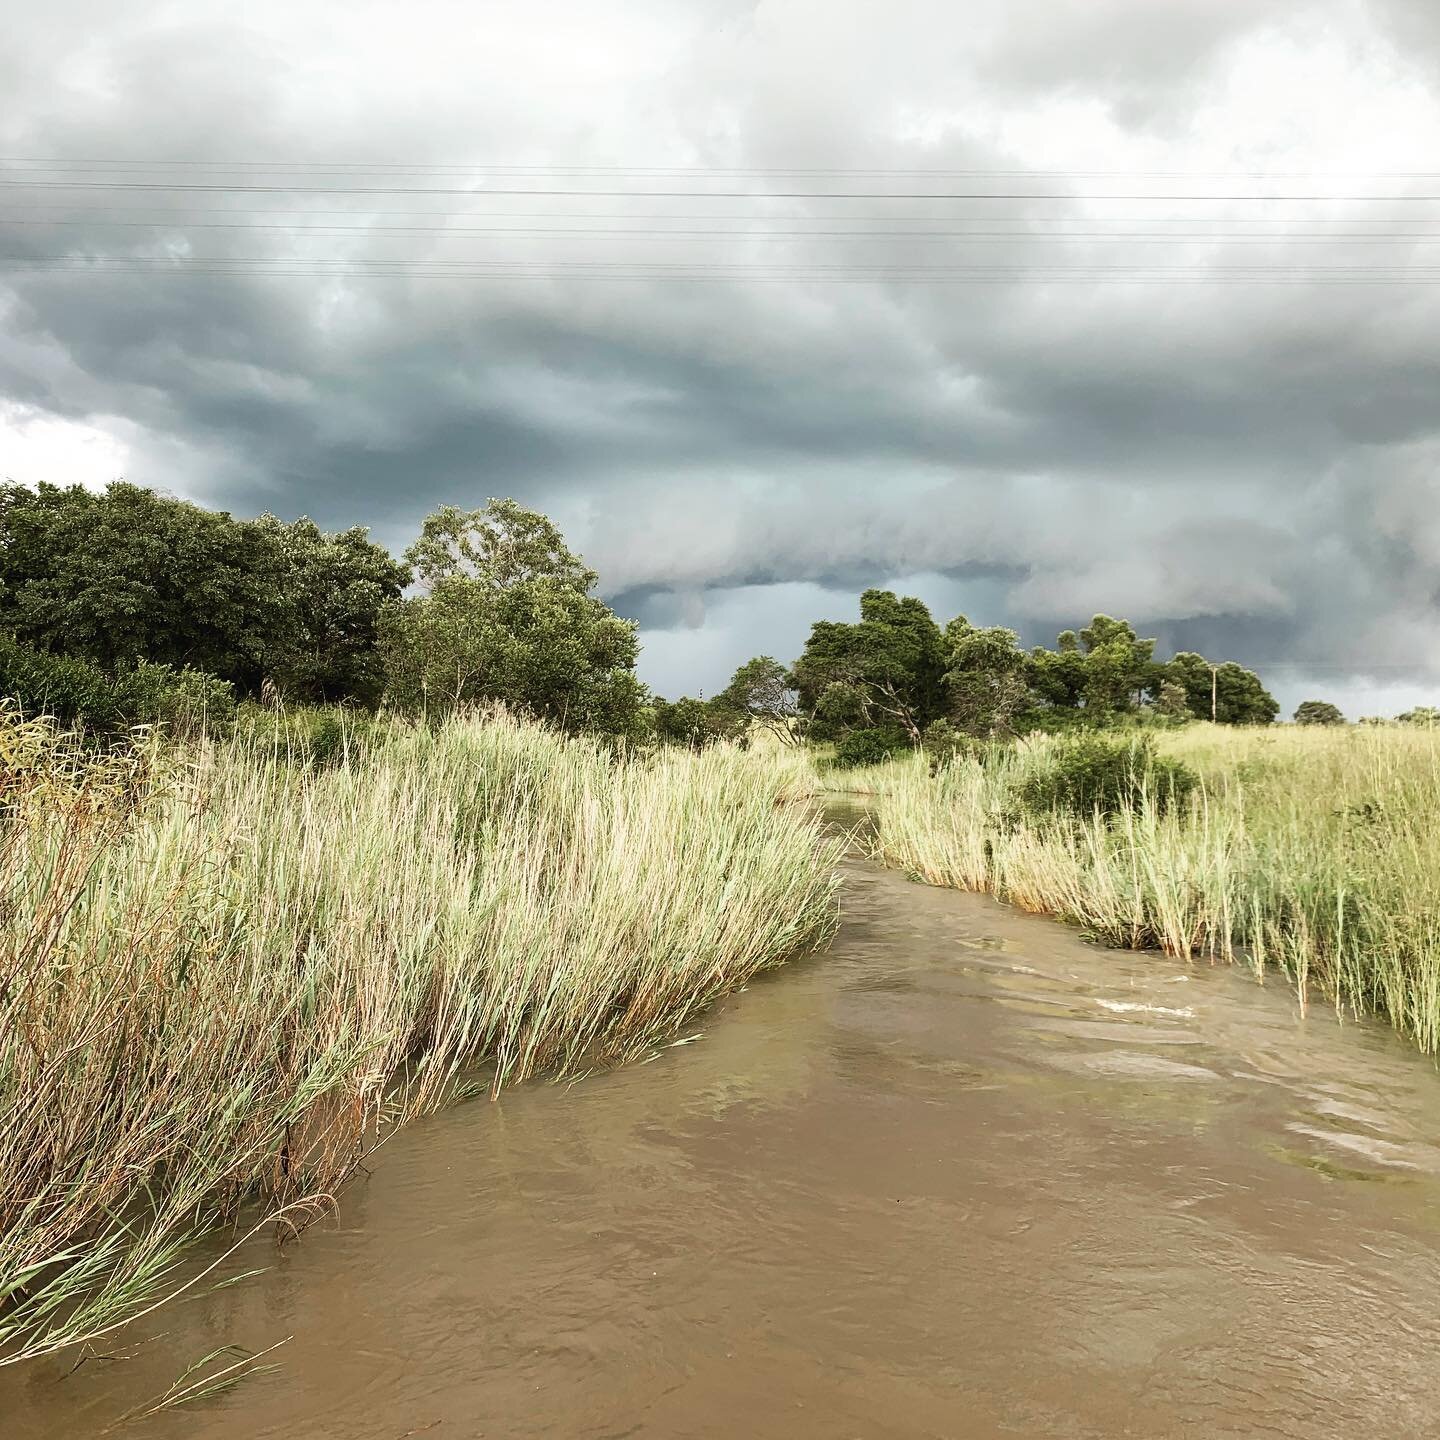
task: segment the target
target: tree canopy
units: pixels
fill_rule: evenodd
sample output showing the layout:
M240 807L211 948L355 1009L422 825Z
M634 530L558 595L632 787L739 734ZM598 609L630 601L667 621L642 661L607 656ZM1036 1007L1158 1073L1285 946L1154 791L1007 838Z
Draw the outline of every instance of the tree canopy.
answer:
M620 736L638 733L644 690L633 673L639 647L635 627L588 593L597 578L567 546L550 520L509 500L492 500L485 508L463 512L449 506L428 518L417 542L405 553L428 592L389 603L381 619L381 648L391 703L415 712L435 713L467 702L500 702L570 730L593 730Z
M799 706L811 719L811 731L818 738L834 738L853 728L891 727L900 731L916 746L926 725L941 715L944 705L945 648L943 635L924 603L913 597L897 597L893 592L869 589L861 596L860 623L817 621L794 670Z
M1294 722L1301 725L1339 725L1344 723L1344 716L1337 706L1330 702L1312 699L1300 702L1294 713Z
M1234 662L1213 662L1191 651L1162 662L1155 658L1155 640L1141 637L1128 621L1098 613L1082 629L1062 631L1054 649L1023 650L1014 630L974 625L961 615L940 629L921 600L872 589L862 594L860 622L818 621L793 672L799 720L815 739L840 741L863 732L874 735L860 746L867 754L897 743L921 744L925 730L942 722L949 732L994 739L1036 728L1072 728L1146 717L1165 724L1212 717L1222 724L1269 724L1280 708L1254 672Z
M0 487L0 625L17 641L41 652L80 658L113 670L147 662L203 670L246 690L257 690L265 679L304 700L378 699L382 678L375 652L376 623L382 606L398 595L409 574L359 528L328 536L306 518L287 525L271 515L244 521L119 481L100 492L42 484L34 490L12 484Z

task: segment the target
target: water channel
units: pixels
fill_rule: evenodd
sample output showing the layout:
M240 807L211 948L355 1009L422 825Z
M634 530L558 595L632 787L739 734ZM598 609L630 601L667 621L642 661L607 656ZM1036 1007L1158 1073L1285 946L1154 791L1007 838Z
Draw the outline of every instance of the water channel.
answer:
M983 897L931 890L857 859L848 866L842 931L830 952L775 970L708 1016L699 1036L646 1063L566 1085L538 1084L454 1109L395 1136L343 1200L339 1218L278 1255L267 1245L244 1259L267 1273L159 1313L127 1359L53 1360L0 1376L0 1434L9 1440L98 1435L119 1412L162 1391L196 1357L230 1342L258 1350L293 1335L274 1357L283 1367L206 1403L124 1426L136 1440L348 1440L673 1437L916 1438L1440 1435L1440 1252L1440 1083L1433 1066L1378 1026L1345 1024L1237 971L1092 948L1060 925L1014 913Z

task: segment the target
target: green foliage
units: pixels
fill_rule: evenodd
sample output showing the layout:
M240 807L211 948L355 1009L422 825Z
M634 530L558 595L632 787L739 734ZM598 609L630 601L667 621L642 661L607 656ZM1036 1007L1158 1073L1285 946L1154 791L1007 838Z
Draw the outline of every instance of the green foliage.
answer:
M1344 723L1343 713L1333 703L1319 700L1305 700L1299 705L1294 713L1294 722L1301 725L1339 725Z
M959 730L947 720L942 719L934 722L926 728L923 738L923 749L929 760L930 773L937 774L946 766L959 759L970 759L985 763L1008 748L1005 742L978 738Z
M1086 681L1085 657L1079 650L1074 631L1064 631L1058 638L1056 651L1050 651L1038 646L1031 651L1028 678L1035 697L1047 705L1063 710L1078 710L1084 700Z
M398 595L409 574L358 529L326 537L307 519L287 526L272 516L241 520L126 483L114 483L103 493L43 484L33 491L13 483L0 489L0 624L21 642L40 650L91 661L110 672L145 661L210 673L251 692L266 679L311 698L374 700L380 673L374 653L375 621L384 602Z
M950 622L945 631L947 668L944 679L948 690L950 718L964 733L983 738L1014 735L1018 717L1027 708L1030 698L1027 655L1019 648L1019 637L1014 631L1001 627L975 628L963 615Z
M1146 797L1161 811L1184 804L1199 783L1197 775L1180 761L1157 755L1149 737L1120 738L1096 733L1066 739L1051 746L1032 767L1017 790L1022 807L1034 817L1057 812L1085 818L1097 813L1108 816L1139 809Z
M238 709L235 727L237 743L243 743L248 751L288 764L322 767L344 762L357 763L369 757L370 752L394 733L393 722L362 708L298 706L273 707L244 702Z
M1186 688L1173 679L1167 679L1161 682L1154 706L1155 714L1163 719L1181 722L1194 718Z
M229 728L237 711L233 690L227 682L198 670L140 661L133 669L119 671L112 680L117 712L126 725L160 725L170 734L191 736L203 733L219 734Z
M744 744L748 719L718 697L709 701L686 696L672 702L656 696L651 704L655 737L661 744L678 745L697 750L720 741L737 740Z
M1395 716L1396 720L1400 724L1432 727L1440 723L1440 708L1428 706L1419 706Z
M944 712L945 639L924 604L913 597L897 597L893 592L870 589L861 596L861 621L857 624L826 621L817 622L793 671L799 707L811 717L811 734L818 740L841 738L850 730L897 726L912 745L918 745L923 728Z
M1103 715L1133 710L1156 679L1151 668L1155 640L1141 640L1128 622L1097 613L1079 635L1084 657L1084 702L1087 709Z
M860 768L882 763L911 748L908 736L897 728L872 727L850 731L836 746L832 764L837 769Z
M1178 686L1183 690L1188 711L1196 718L1213 719L1222 724L1270 724L1279 714L1279 705L1265 688L1255 673L1233 662L1225 662L1213 667L1204 657L1192 652L1179 652L1163 667L1164 683Z
M596 584L598 576L568 549L558 528L545 515L527 509L512 499L491 498L484 508L468 511L445 505L424 520L420 535L405 554L418 579L432 588L445 580L469 579L496 591L543 579L552 580L585 594Z
M112 674L86 660L34 650L11 639L0 639L0 692L17 702L23 714L50 715L64 723L101 733L115 732L139 725L161 725L172 733L186 735L224 730L233 718L236 707L231 689L224 681L195 670L145 662Z
M384 670L377 646L380 617L386 606L396 600L411 577L408 567L395 561L384 548L371 542L364 526L326 535L307 517L286 525L268 515L253 523L266 529L285 559L286 626L271 640L268 673L287 700L316 703L348 701L372 707L379 702L384 686Z
M407 556L429 589L428 594L390 603L380 618L380 648L385 667L387 700L400 710L436 717L465 704L498 702L572 732L591 732L636 739L643 732L643 688L633 673L638 650L636 628L587 592L596 578L568 549L549 520L503 499L471 513L448 508L431 516Z

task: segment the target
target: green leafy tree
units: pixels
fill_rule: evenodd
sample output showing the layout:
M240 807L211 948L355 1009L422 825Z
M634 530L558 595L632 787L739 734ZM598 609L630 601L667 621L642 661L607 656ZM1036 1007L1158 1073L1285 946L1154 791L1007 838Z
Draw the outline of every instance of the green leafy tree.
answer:
M1440 724L1440 708L1428 706L1419 706L1396 715L1397 722L1403 724L1430 727Z
M632 738L642 731L644 690L633 673L639 647L635 627L588 593L597 578L567 547L551 521L508 500L492 500L485 508L464 513L449 506L428 518L417 542L405 554L429 592L390 604L381 617L380 641L390 701L401 708L433 714L465 703L500 702L566 728Z
M398 595L409 574L359 528L328 536L306 518L287 525L272 516L240 520L124 482L99 493L51 485L0 487L0 627L36 650L89 660L112 672L146 663L203 670L252 692L267 678L299 699L374 701L381 678L376 648L377 616Z
M950 720L968 735L984 738L1013 735L1018 717L1030 702L1029 659L1019 646L1019 637L1014 631L1001 627L975 628L963 615L952 620L944 629L948 666L944 678L949 694Z
M1214 707L1214 719L1223 724L1269 724L1278 716L1279 706L1255 673L1233 662L1226 662L1216 665L1195 652L1178 652L1163 668L1165 682L1183 687L1188 711L1197 718L1210 719Z
M1173 679L1162 680L1155 704L1155 712L1166 720L1177 721L1187 721L1194 718L1189 703L1185 687Z
M269 674L287 698L314 702L355 701L372 706L378 702L384 687L384 670L378 647L380 617L386 606L398 598L411 573L382 547L370 541L364 526L326 535L307 517L286 525L268 514L256 522L269 530L285 559L285 593L289 602L286 627L271 646Z
M731 706L719 703L719 696L708 701L684 695L673 703L657 696L651 701L655 738L663 744L681 745L698 750L721 741L736 740L743 744L749 721Z
M927 608L917 599L873 589L862 594L860 623L818 621L794 670L799 707L810 719L815 738L839 738L852 729L897 728L918 748L924 727L944 713L945 640Z
M1159 687L1153 666L1154 639L1139 639L1130 623L1098 613L1080 633L1079 640L1083 653L1085 675L1083 697L1086 709L1098 715L1107 715L1134 710L1149 690Z
M774 735L786 744L798 743L803 737L799 713L799 691L794 673L771 656L760 656L747 661L738 668L728 686L710 703L729 711L747 725L756 725Z
M258 687L276 647L288 645L293 604L286 592L286 559L269 527L165 497L133 484L115 483L103 493L41 484L34 492L13 484L0 489L0 624L21 642L43 651L86 658L109 670L146 660L178 667L192 666L251 689Z
M1333 703L1319 700L1305 700L1299 705L1294 713L1294 722L1301 725L1339 725L1344 723L1343 713Z
M1029 671L1030 687L1039 700L1053 707L1077 710L1084 702L1086 679L1085 658L1074 630L1064 630L1057 638L1056 648L1053 652L1037 646L1031 652Z

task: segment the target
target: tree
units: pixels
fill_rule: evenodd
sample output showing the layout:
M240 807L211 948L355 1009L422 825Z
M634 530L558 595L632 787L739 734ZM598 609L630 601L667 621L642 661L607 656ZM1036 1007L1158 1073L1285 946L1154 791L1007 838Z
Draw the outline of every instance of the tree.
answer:
M0 622L15 638L42 651L91 659L107 669L148 661L199 668L250 689L258 688L276 646L287 644L292 606L285 587L287 565L282 549L268 527L165 497L130 483L114 483L103 494L42 484L34 491L9 484L0 493Z
M1419 706L1399 714L1395 717L1398 723L1419 726L1432 727L1440 723L1440 708L1428 706Z
M1147 691L1159 687L1153 666L1154 639L1141 640L1128 622L1097 613L1079 635L1084 659L1084 702L1086 709L1100 715L1133 710Z
M353 700L371 706L379 701L384 685L384 670L378 648L380 616L387 605L397 600L411 573L382 547L371 542L364 526L326 535L307 517L286 525L268 514L256 522L269 528L286 559L285 591L290 603L289 624L272 646L269 669L272 678L287 697L315 702Z
M359 528L328 536L307 518L288 525L270 515L244 521L129 484L114 483L104 493L42 485L33 491L11 484L0 489L0 624L23 643L44 652L85 659L112 671L149 663L200 669L252 692L267 678L298 699L375 701L381 684L375 632L381 607L398 596L409 574Z
M1161 684L1155 705L1156 713L1166 719L1178 721L1187 721L1195 718L1190 708L1185 687L1173 680L1166 679Z
M982 738L1013 735L1017 717L1030 701L1028 656L1019 648L1019 637L1014 631L1001 627L976 628L963 615L952 620L944 630L948 665L944 678L949 694L950 720L964 732Z
M750 723L733 708L720 702L720 696L707 701L685 695L672 703L657 695L651 702L656 739L663 744L683 745L698 750L720 741L735 740L745 743L744 729Z
M1058 635L1056 651L1050 651L1038 646L1032 650L1029 667L1029 683L1038 698L1054 707L1077 709L1083 704L1086 679L1085 659L1074 630L1065 630Z
M633 671L639 647L635 627L588 593L597 578L567 547L552 522L510 500L492 500L485 508L464 513L449 506L428 518L418 541L405 554L428 587L428 593L389 604L381 617L380 646L385 665L387 698L402 709L433 713L467 703L497 701L573 731L586 730L617 736L639 735L644 691Z
M862 594L860 623L818 621L794 670L800 708L809 716L815 738L840 738L850 729L896 727L918 748L924 727L944 711L944 640L928 609L917 599L872 589Z
M546 579L586 594L599 579L567 546L558 528L545 515L525 508L512 499L490 499L484 508L466 511L453 506L443 506L425 519L419 536L405 554L420 581L431 588L446 580L469 579L494 592L504 591L531 581Z
M1332 703L1319 700L1305 700L1299 705L1294 713L1294 722L1303 725L1339 725L1344 723L1343 713Z
M1233 662L1214 664L1195 652L1178 652L1163 668L1165 680L1183 687L1189 712L1197 718L1213 718L1221 724L1269 724L1278 716L1279 706L1255 673Z
M798 743L802 736L799 718L797 682L792 672L771 656L758 656L738 667L729 685L711 702L766 730L787 744Z

